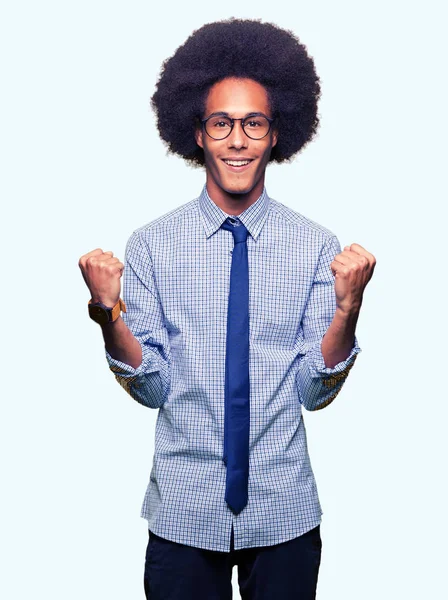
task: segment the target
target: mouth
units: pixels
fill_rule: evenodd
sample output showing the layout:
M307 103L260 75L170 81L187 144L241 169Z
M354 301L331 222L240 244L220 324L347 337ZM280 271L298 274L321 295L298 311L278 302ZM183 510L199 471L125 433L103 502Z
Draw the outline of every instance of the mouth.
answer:
M230 171L237 172L241 172L246 170L254 159L221 159Z

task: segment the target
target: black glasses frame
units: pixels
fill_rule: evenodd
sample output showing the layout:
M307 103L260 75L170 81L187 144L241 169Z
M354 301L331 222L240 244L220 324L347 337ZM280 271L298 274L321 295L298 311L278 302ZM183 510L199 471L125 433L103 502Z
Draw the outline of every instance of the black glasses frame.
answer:
M233 130L235 121L241 121L241 124L243 131L248 138L255 140L260 140L267 136L271 130L273 124L277 117L271 118L268 117L262 113L253 113L243 118L232 118L226 115L216 115L214 114L205 119L200 120L201 123L206 133L210 138L215 140L220 141L227 138L231 134ZM215 138L208 133L206 126L206 122L210 119L217 116L221 116L226 119L230 120L231 124L230 130L227 135L221 138ZM265 135L260 138L254 138L248 134L245 130L245 121L256 116L261 116L267 119L269 123L269 128Z

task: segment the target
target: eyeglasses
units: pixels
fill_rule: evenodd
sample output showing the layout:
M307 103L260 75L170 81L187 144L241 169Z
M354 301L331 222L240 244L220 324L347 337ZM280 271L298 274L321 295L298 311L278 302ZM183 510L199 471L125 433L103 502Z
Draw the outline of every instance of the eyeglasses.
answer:
M206 119L200 120L207 134L213 139L218 140L222 140L229 136L233 129L235 121L241 121L242 128L246 136L255 140L259 140L263 138L268 134L275 119L270 118L260 113L254 113L243 118L231 118L227 116L217 115L212 115Z

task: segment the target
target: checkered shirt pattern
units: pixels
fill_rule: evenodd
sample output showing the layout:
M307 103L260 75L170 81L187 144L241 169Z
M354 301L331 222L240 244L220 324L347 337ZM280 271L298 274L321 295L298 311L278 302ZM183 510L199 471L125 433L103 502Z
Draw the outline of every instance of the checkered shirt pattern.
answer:
M349 356L333 368L326 368L321 351L321 341L332 320L336 307L334 278L329 265L341 250L338 239L331 231L268 196L266 187L257 201L237 216L248 230L250 345L250 427L248 505L235 516L225 501L226 466L223 462L224 426L224 393L227 315L233 236L220 227L228 215L210 199L205 184L200 196L135 230L126 244L123 295L128 310L121 317L142 346L143 361L136 369L105 354L115 378L134 400L157 411L153 464L141 512L152 532L168 540L200 548L229 552L232 523L235 549L273 545L293 539L320 524L322 512L308 452L302 408L312 411L325 407L337 396L360 350L356 337Z

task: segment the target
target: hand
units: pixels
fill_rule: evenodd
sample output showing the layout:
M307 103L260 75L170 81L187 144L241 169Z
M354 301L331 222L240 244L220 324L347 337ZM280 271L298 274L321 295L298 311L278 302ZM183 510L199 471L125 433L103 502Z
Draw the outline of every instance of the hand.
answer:
M104 252L98 248L80 257L78 264L86 284L90 291L93 303L100 302L111 308L119 301L121 286L120 279L125 266L115 257L111 251Z
M363 293L366 286L372 276L376 261L375 257L358 244L354 243L349 246L345 246L343 251L336 256L330 266L332 271L335 276L335 289L337 308L347 314L359 311L362 301Z

